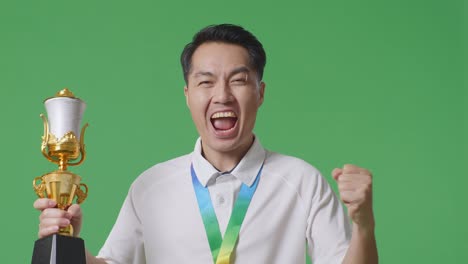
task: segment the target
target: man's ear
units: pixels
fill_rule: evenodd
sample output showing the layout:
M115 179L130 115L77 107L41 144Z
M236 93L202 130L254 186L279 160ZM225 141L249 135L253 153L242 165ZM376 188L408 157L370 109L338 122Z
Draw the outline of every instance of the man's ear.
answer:
M188 88L186 84L184 87L184 95L186 100L186 104L189 109L190 109L190 107L188 101Z
M264 95L266 84L262 81L260 82L259 93L259 102L258 107L260 107L263 103L264 99Z

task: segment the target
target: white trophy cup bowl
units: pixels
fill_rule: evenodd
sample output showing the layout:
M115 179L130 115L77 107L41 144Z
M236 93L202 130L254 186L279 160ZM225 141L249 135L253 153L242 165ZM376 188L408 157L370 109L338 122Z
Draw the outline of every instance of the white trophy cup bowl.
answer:
M63 97L53 97L45 101L45 105L48 117L50 134L54 135L58 139L63 138L67 133L72 132L75 136L78 141L80 140L80 126L82 118L86 105L83 101L77 98Z

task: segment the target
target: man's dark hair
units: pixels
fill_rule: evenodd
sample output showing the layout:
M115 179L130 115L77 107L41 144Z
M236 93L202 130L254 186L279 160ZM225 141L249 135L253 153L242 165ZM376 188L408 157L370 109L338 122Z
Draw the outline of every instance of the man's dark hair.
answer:
M211 42L218 42L231 44L235 44L241 46L247 50L250 57L250 65L256 72L258 74L259 80L262 80L263 72L266 62L266 55L262 45L253 34L241 27L241 26L229 24L220 24L218 25L212 25L204 28L194 35L192 41L186 45L181 55L181 62L185 81L188 85L188 76L191 69L192 56L197 48L204 43Z

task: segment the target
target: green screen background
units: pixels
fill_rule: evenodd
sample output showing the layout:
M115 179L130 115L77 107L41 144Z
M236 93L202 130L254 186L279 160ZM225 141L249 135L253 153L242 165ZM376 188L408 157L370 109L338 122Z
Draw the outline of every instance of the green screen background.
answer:
M396 0L392 1L171 1L18 1L0 1L0 64L1 156L2 180L0 225L2 234L0 255L1 263L29 263L37 234L38 214L31 206L36 197L31 187L31 179L56 168L41 156L40 146L43 129L39 114L44 113L43 100L66 86L89 105L83 120L91 124L86 134L87 160L74 170L90 187L90 194L83 206L85 220L82 235L90 252L97 253L111 228L131 182L144 170L154 164L191 151L197 135L183 97L183 80L179 63L179 53L197 30L209 24L228 22L242 25L254 33L264 44L268 57L264 80L267 84L265 102L260 111L255 131L264 146L271 150L300 157L319 168L336 191L336 185L330 175L332 168L353 162L374 172L374 205L377 223L377 237L381 263L457 263L468 258L467 169L467 88L464 81L466 56L464 52L466 8L461 1Z

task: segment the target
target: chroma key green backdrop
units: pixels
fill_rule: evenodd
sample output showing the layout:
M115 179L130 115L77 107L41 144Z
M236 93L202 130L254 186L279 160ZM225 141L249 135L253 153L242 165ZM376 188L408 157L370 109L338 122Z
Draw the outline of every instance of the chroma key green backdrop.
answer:
M264 80L267 84L265 102L260 111L255 131L266 148L303 158L320 169L335 190L330 173L334 167L352 163L369 168L374 172L374 204L377 223L377 237L381 263L461 263L468 259L467 167L467 89L465 81L466 9L462 1L406 0L380 1L295 1L169 1L141 0L129 1L5 0L0 2L0 41L1 179L1 263L29 263L37 234L38 214L32 207L35 196L31 184L33 178L56 168L39 153L43 128L39 114L45 112L42 101L67 86L88 104L84 120L90 123L86 136L88 159L73 171L81 175L90 188L90 194L83 206L85 220L82 235L90 252L97 253L111 229L131 182L144 170L154 164L192 151L197 135L183 97L183 80L179 63L179 53L195 32L206 25L225 22L239 24L252 31L264 44L268 57Z

